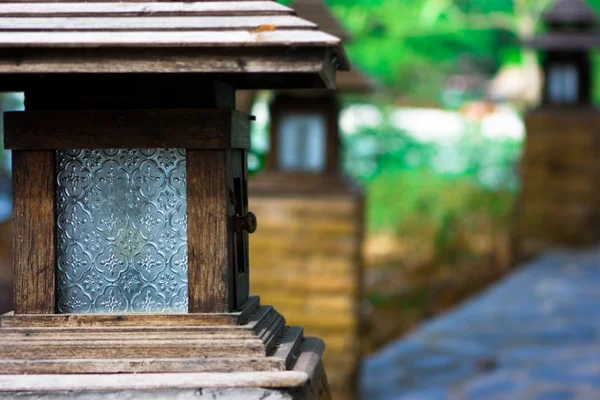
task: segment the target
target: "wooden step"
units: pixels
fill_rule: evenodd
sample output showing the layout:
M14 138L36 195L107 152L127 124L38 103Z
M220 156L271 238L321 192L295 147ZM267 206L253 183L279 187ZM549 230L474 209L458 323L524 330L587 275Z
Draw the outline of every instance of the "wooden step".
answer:
M286 328L284 318L270 306L260 306L257 300L243 311L246 322L242 325L186 325L194 318L177 320L184 325L164 324L155 326L129 325L130 321L145 324L152 322L153 316L131 316L127 324L109 323L106 327L93 321L92 316L50 316L67 318L35 318L40 316L3 316L0 331L0 374L152 373L159 372L213 372L242 371L281 371L293 366L296 353L304 340L302 328ZM116 316L103 316L114 322Z
M271 357L255 357L241 358L209 358L151 359L138 358L122 359L105 359L93 360L85 359L81 360L77 359L33 360L0 360L0 368L1 374L101 374L124 373L157 373L166 372L173 373L228 372L233 370L241 372L268 371L282 371L286 369L284 361L280 359Z

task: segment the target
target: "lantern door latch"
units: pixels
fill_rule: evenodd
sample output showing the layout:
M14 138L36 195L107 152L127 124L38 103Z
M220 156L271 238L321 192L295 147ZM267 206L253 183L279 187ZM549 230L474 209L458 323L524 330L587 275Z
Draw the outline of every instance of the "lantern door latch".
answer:
M251 234L255 232L257 228L257 219L255 214L249 211L245 216L235 215L234 220L235 231L238 232L242 231L246 231Z

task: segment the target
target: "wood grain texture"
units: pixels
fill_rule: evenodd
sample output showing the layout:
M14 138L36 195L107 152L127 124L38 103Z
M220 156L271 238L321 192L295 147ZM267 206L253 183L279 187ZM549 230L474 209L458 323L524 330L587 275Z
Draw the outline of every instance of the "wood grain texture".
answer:
M253 339L245 340L195 340L191 339L181 340L173 340L169 339L157 340L129 339L116 336L113 340L81 340L71 343L64 343L58 340L28 342L24 341L14 342L3 341L0 345L0 358L16 360L55 359L113 359L141 357L170 359L174 358L221 357L232 357L265 356L265 349L262 343Z
M54 183L55 151L14 151L12 155L13 159L13 234L14 296L15 312L21 314L51 314L56 311L55 264L55 191Z
M0 392L51 392L121 390L129 389L144 390L156 390L168 388L178 389L219 388L278 387L291 388L305 385L310 378L304 370L294 371L241 372L182 374L166 374L162 373L152 374L76 375L63 377L57 380L55 375L32 375L0 376Z
M239 372L266 371L272 371L285 370L285 362L279 358L251 357L211 358L201 357L197 358L163 359L149 358L78 360L0 360L0 369L3 374L71 374L75 371L80 374L119 374L128 373L132 374L143 373L198 373L202 372L221 373L227 373L235 370Z
M207 149L249 148L250 143L249 130L233 129L234 124L249 126L249 116L243 113L222 109L195 110L191 109L156 110L83 111L33 111L5 113L5 149L60 149L83 148L160 148L165 147L194 149L196 148Z
M17 73L26 70L30 72L51 72L58 73L81 72L113 73L158 72L246 73L319 73L323 68L325 60L323 51L312 51L305 49L299 49L283 51L257 51L253 49L238 49L233 55L230 51L209 52L198 49L162 49L158 58L155 52L146 49L105 49L101 48L83 55L74 49L60 49L46 50L42 49L13 51L7 49L0 53L0 73ZM112 61L115 65L104 65Z
M292 367L303 338L301 327L284 330L284 318L270 306L262 306L257 309L258 299L254 298L247 303L245 311L253 311L244 325L210 326L175 324L156 324L141 314L130 319L126 323L136 322L135 326L128 326L105 324L89 315L51 316L25 316L5 317L8 322L21 322L25 327L0 327L2 338L0 345L0 375L10 373L20 374L27 373L62 374L103 373L203 372L261 371L279 371ZM35 327L34 321L53 320L54 326ZM161 320L159 315L151 315L151 319L174 322L173 314ZM180 313L188 322L200 316L194 314L190 318ZM70 325L66 326L64 317L69 317ZM238 366L234 359L240 361Z
M105 30L99 31L57 31L53 32L31 31L0 31L0 48L62 48L95 48L108 46L115 47L148 47L152 48L175 47L198 47L202 48L221 47L256 47L289 46L334 47L340 45L340 41L335 37L316 30L308 30L295 28L286 30L271 30L259 31L260 26L256 25L252 30L232 30L180 31L162 31L158 32L134 30L109 32Z
M234 56L243 57L248 48L268 51L276 47L284 52L301 48L321 57L323 66L320 70L305 73L313 75L312 87L332 87L336 69L349 70L349 64L339 38L319 30L314 23L298 17L292 9L267 1L181 2L75 2L41 1L32 6L20 2L0 4L0 48L4 49L2 56L2 69L11 73L18 73L85 72L96 73L120 70L124 72L148 72L169 69L173 72L200 72L200 65L206 64L207 55L219 58L218 52L231 49ZM105 57L101 62L91 49L108 49L149 50L146 62L155 66L150 68L139 60L120 59L113 54L114 64ZM260 62L253 62L254 71L245 70L246 61L242 60L224 69L213 68L215 73L270 73ZM162 61L164 49L187 49L194 49L189 56L171 63ZM284 81L271 77L270 83L261 87L279 87ZM51 50L46 59L40 57L43 49ZM325 54L332 52L336 55L336 63ZM70 57L65 57L64 49L74 50ZM295 82L297 88L305 88L305 82ZM34 50L29 56L20 53L27 49ZM297 60L289 54L283 58Z
M233 311L235 290L232 277L231 240L231 225L230 197L228 191L228 151L218 151L188 150L187 154L188 244L189 313L206 312L226 312Z
M39 17L34 18L6 18L0 17L0 30L5 32L12 31L49 31L53 32L64 31L142 31L146 32L157 31L187 31L252 30L262 26L269 25L271 30L282 29L316 29L316 25L312 23L294 16L231 16L226 19L228 24L224 25L222 17L206 16L194 17L164 16L160 18L128 17L105 17L101 18L93 17Z
M219 325L232 326L250 323L253 328L250 316L257 311L260 303L258 297L252 296L244 305L240 311L231 313L218 313L196 314L192 313L164 314L136 313L114 314L48 314L41 315L17 314L0 316L0 328L45 328L102 327L126 327L145 326L158 328L169 327L221 326Z
M173 15L184 16L204 16L269 15L292 15L294 10L272 1L250 1L234 3L229 1L179 2L162 2L154 1L143 4L139 2L71 2L67 3L55 2L38 3L33 7L13 1L0 5L0 16L7 17L46 17L50 16L57 17L73 17L77 16L88 17L138 16L142 15L153 16L168 16Z
M33 315L17 314L11 317L3 317L0 319L2 327L22 327L41 328L64 327L98 327L105 326L109 327L120 326L138 326L142 325L157 326L177 326L181 327L190 326L237 325L237 315L221 314L205 314L201 315L187 314L138 314L130 313L128 314L65 314L43 315Z

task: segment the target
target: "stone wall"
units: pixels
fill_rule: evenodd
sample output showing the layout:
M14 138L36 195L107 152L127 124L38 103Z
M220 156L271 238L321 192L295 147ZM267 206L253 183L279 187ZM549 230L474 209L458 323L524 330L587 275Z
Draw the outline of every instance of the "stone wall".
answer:
M290 326L304 326L306 335L321 337L326 343L324 362L334 399L351 399L354 395L355 378L361 354L360 331L362 320L360 311L361 279L362 270L360 253L363 231L362 216L364 211L362 200L348 196L318 198L314 196L304 198L297 197L251 197L249 201L251 210L258 216L258 231L250 237L250 265L251 293L261 297L261 303L273 305L286 319Z
M600 112L591 108L566 110L540 109L530 113L526 118L527 136L521 168L522 178L522 192L517 217L517 241L518 255L523 258L532 256L550 247L572 247L592 245L600 241L600 200L599 196L600 182Z

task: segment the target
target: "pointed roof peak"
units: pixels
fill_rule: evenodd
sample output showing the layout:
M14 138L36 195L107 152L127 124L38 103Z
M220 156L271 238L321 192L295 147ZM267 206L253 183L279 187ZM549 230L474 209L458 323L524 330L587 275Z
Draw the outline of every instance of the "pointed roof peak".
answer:
M574 23L594 25L597 21L597 16L595 12L585 0L558 0L553 8L545 14L545 22L552 24L564 24Z
M323 0L294 0L290 5L296 12L298 16L314 23L323 31L339 38L344 42L351 39L351 35L343 26L331 12L330 10Z

